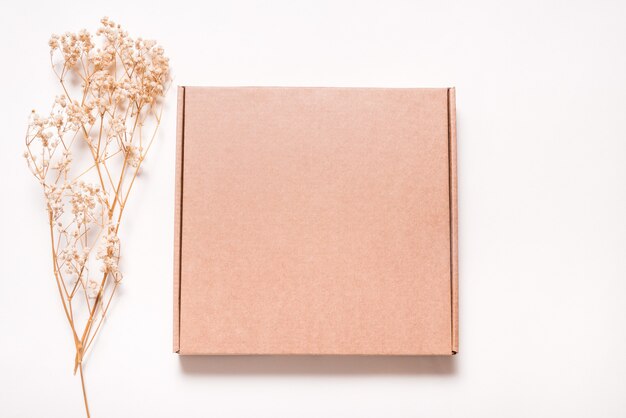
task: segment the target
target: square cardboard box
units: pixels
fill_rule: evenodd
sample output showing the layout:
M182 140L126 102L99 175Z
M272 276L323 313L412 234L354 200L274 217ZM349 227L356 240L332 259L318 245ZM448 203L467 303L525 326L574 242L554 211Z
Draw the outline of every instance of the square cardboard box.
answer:
M457 203L455 106L455 89L212 87L179 87L176 185L174 291L174 352L187 354L449 355L458 352Z

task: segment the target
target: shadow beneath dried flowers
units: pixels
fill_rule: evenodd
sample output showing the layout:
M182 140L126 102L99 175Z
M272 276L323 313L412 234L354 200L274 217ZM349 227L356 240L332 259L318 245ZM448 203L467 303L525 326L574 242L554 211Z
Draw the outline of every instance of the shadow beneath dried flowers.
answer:
M457 367L457 356L179 356L179 360L183 373L197 375L368 375L455 375Z

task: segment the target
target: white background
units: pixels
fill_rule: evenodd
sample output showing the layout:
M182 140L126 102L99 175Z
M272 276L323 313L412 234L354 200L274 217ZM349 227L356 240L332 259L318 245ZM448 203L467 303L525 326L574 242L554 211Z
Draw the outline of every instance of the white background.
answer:
M123 24L132 35L158 39L170 55L176 84L205 85L372 86L457 86L459 160L461 353L453 358L180 357L171 353L173 205L175 125L175 94L171 94L158 143L152 148L141 180L133 192L122 230L125 282L85 368L93 417L555 417L626 417L626 181L626 11L624 3L604 1L446 2L354 1L271 2L105 1L12 1L0 5L0 112L2 124L0 146L0 417L82 417L83 411L79 379L72 375L73 346L51 274L46 219L41 192L21 157L27 117L32 108L47 109L58 89L50 70L47 41L51 33L88 28L94 32L103 14Z

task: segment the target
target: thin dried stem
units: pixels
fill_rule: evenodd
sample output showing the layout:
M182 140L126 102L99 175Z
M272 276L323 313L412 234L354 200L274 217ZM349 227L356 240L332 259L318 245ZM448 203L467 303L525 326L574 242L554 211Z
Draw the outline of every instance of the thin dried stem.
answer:
M85 385L85 382L83 372L82 362L80 363L79 364L79 370L82 390L84 402L86 413L87 418L90 418L90 414Z

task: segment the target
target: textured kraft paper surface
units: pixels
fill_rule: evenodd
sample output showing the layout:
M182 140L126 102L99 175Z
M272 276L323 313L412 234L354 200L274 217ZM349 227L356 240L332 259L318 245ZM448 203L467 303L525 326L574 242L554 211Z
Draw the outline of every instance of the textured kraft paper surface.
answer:
M456 141L454 89L290 88L257 88L179 87L174 284L174 351L184 354L297 354L450 355L458 351L456 192Z

